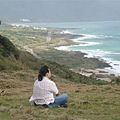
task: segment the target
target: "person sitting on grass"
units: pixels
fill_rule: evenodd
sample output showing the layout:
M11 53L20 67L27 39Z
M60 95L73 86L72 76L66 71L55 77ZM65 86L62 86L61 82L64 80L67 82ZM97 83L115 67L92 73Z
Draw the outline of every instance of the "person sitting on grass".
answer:
M41 68L39 72L38 78L34 83L33 91L33 95L31 97L29 101L32 105L34 104L36 106L44 106L46 108L64 107L67 107L67 104L66 104L68 101L68 95L66 94L60 94L56 85L53 81L50 80L51 74L51 72L48 66L45 66L41 67Z

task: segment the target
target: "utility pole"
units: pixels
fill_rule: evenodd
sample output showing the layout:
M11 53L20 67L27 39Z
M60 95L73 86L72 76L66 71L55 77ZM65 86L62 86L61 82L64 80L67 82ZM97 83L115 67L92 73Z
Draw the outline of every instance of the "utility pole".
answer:
M1 24L1 19L0 21L0 26Z

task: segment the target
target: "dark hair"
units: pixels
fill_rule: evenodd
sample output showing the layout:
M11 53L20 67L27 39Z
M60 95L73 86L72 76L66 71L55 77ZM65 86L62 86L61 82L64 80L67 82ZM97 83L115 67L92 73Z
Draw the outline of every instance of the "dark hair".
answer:
M49 73L49 67L48 66L44 66L42 67L41 67L40 71L39 69L38 81L42 81L43 77L44 75L45 77L46 73Z

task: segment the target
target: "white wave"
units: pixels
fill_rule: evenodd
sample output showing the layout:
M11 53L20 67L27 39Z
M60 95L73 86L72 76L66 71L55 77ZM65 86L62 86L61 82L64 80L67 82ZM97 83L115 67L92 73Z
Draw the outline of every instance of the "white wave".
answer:
M76 39L78 39L78 40L91 39L100 39L109 38L107 39L118 38L119 40L120 37L118 36L113 36L101 35L94 35L84 34L80 34L84 36Z
M67 30L64 30L59 33L61 34L73 34L73 33Z
M120 76L120 61L113 60L112 58L108 58L106 57L107 55L116 54L120 54L120 53L114 53L111 51L104 51L99 49L93 50L72 50L74 49L71 50L70 47L71 46L59 46L61 47L56 47L57 50L73 51L80 51L87 54L88 55L83 56L89 58L96 58L102 61L107 63L113 67L107 67L104 69L102 69L102 70L107 72L111 74L115 74L116 76Z
M107 58L105 57L107 53L108 54L114 54L110 51L103 51L98 49L96 50L91 50L85 51L81 50L81 52L88 54L83 57L94 58L96 58L102 61L107 63L113 67L106 67L105 69L101 69L103 70L110 73L111 74L115 74L116 76L120 76L120 61L116 61L111 58Z
M116 55L120 55L120 53L110 53Z
M78 34L83 36L78 38L72 39L74 42L77 42L85 40L96 39L100 39L109 38L110 39L115 37L113 36L109 36L101 35L97 35L83 34ZM114 38L118 38L120 37L116 37Z
M62 46L58 47L56 47L54 48L58 50L69 51L68 48L70 46Z
M94 57L95 58L100 58L100 55L102 57L108 52L104 51L100 50L101 49L98 49L94 50L81 50L81 52L86 53L88 54L84 56L89 58L93 57L92 58Z
M103 44L99 42L82 42L78 45L74 45L66 46L55 47L55 49L60 50L68 50L66 51L70 50L71 47L84 46L89 46ZM79 50L73 50L74 51L81 51ZM72 51L72 50L71 50L71 51Z
M101 35L99 35L99 38L103 39L106 38L113 38L113 36Z
M111 67L106 67L103 69L97 69L100 70L105 71L109 73L110 74L115 74L115 76L120 76L120 61L113 61L109 59L107 62L107 64L108 62L110 66L111 64Z
M103 43L99 42L80 42L80 44L78 45L72 45L68 47L71 48L69 47L79 46L86 46L99 45Z
M113 36L102 36L105 38L113 38Z
M94 39L98 39L102 37L98 35L93 35L83 34L79 34L83 36L78 38L72 39L74 42L78 42L83 40Z

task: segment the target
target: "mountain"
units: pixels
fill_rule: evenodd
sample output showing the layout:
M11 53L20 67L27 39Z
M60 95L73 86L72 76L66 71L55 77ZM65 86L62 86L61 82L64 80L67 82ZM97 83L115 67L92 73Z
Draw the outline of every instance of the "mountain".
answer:
M118 0L75 0L76 1L72 0L10 0L4 1L6 0L1 0L0 3L1 7L0 8L0 19L5 22L21 22L21 20L26 20L23 22L72 22L91 21L110 21L115 20L113 21L120 20L119 12L120 10L120 1Z

